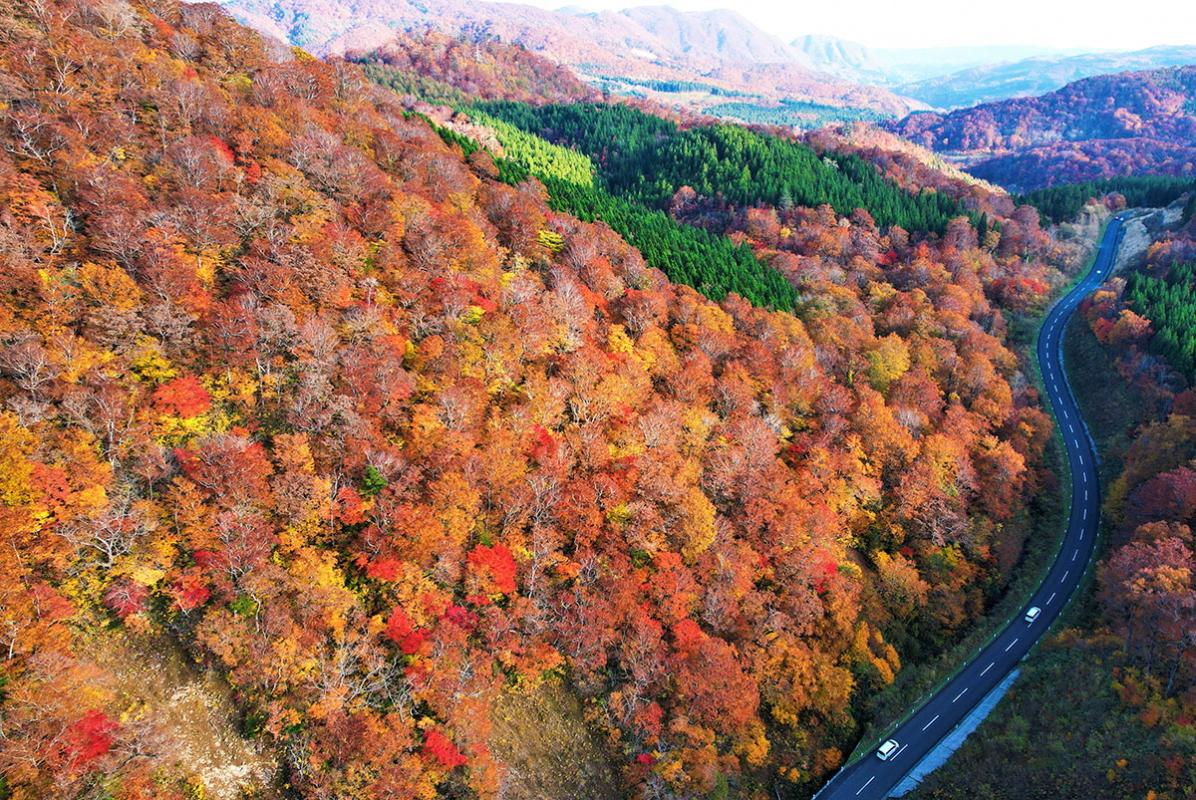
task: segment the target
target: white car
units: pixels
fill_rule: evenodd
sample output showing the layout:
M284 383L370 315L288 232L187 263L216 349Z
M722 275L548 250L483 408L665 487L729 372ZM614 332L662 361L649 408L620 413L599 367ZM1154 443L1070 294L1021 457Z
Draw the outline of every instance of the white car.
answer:
M1037 607L1030 607L1025 615L1024 619L1026 623L1032 623L1037 620L1041 613L1041 608Z
M877 756L880 760L885 761L889 760L896 752L899 748L899 743L893 739L889 739L881 745L877 752Z

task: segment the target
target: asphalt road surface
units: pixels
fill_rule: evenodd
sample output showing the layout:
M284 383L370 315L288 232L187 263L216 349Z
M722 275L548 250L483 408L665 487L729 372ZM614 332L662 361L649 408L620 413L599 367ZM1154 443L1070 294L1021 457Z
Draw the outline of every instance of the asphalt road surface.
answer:
M1110 275L1122 229L1122 221L1116 217L1108 225L1096 259L1088 275L1052 307L1040 331L1037 346L1044 382L1055 416L1056 425L1064 441L1072 475L1071 506L1065 538L1048 575L1021 612L947 683L890 736L900 744L894 755L884 762L873 752L838 773L817 795L818 800L873 800L884 797L1016 666L1040 637L1044 635L1078 585L1093 555L1099 518L1100 501L1093 448L1062 366L1062 340L1067 321L1079 303ZM1033 624L1023 621L1026 610L1038 606L1042 613Z

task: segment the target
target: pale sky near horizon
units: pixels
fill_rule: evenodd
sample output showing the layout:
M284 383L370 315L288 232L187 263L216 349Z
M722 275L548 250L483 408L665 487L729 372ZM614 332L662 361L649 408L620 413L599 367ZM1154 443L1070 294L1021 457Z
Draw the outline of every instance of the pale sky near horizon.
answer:
M1161 0L1140 6L1080 0L1002 0L998 3L957 0L817 0L801 2L757 0L530 0L512 0L552 10L567 5L592 10L616 10L638 5L669 5L683 11L729 8L743 15L759 27L787 41L804 34L828 34L873 47L928 47L966 45L1025 45L1067 49L1138 49L1155 45L1196 43L1196 9L1191 0Z

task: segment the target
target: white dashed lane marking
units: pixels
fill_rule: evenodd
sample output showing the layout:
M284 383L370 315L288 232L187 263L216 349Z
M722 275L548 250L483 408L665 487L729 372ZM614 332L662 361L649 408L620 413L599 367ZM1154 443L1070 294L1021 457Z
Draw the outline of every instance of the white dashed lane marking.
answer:
M982 672L981 671L981 676L985 675L990 669L994 666L995 662L990 662L990 664L986 666Z
M860 788L855 794L858 796L875 778L875 776L871 776Z
M969 690L966 686L962 691L953 698L952 703L956 702Z
M1047 598L1046 604L1051 604L1055 598L1057 594L1057 593L1053 592L1048 599Z
M935 715L935 717L926 724L921 730L924 732L939 719L940 715Z
M1016 637L1005 647L1005 652L1008 652L1019 641L1020 637Z

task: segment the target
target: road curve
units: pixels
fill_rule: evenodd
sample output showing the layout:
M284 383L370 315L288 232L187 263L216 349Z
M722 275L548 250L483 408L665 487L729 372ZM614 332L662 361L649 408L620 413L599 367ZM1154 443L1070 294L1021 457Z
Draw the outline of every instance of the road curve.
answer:
M974 706L1016 666L1041 636L1045 634L1079 584L1093 556L1100 510L1100 500L1093 447L1062 365L1062 340L1068 319L1080 302L1110 275L1122 230L1122 220L1116 216L1108 225L1093 266L1087 275L1050 309L1036 341L1042 377L1068 457L1072 479L1070 512L1065 537L1047 576L1021 612L953 677L890 735L901 747L892 758L883 762L872 752L839 772L818 794L818 800L875 800L886 797L907 773L973 710ZM1042 609L1040 619L1028 625L1023 618L1026 610L1034 605Z

